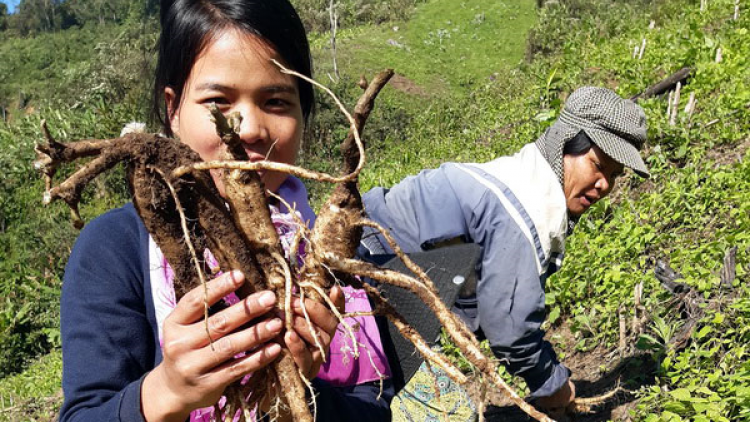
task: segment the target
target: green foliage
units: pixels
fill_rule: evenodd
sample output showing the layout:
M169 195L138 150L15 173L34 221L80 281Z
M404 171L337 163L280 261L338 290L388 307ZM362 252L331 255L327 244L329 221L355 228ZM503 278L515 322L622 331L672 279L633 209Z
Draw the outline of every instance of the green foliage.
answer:
M8 13L7 5L4 3L0 3L0 32L5 31L7 27Z
M156 15L158 8L157 2L153 0L130 1L126 0L21 0L13 14L7 15L7 9L0 10L0 32L5 32L4 36L19 36L24 37L59 31L74 27L83 27L89 25L105 25L115 23L123 23L130 20Z
M526 57L529 61L534 58L557 54L561 52L568 53L570 48L574 48L582 40L607 40L629 30L634 25L641 24L646 17L641 11L646 7L651 6L653 2L642 0L632 1L610 0L548 0L540 11L538 24L531 30L527 42Z
M29 116L12 126L0 125L0 166L6 170L0 176L0 257L0 295L5 302L0 317L0 376L21 370L28 359L39 355L59 346L58 302L62 271L77 233L69 223L69 212L58 204L51 207L41 207L41 201L44 185L32 167L34 158L33 145L40 137L40 117L45 116L54 135L61 139L95 137L102 138L116 135L123 124L132 119L128 107L114 107L110 110L64 111L47 108L40 110L40 114ZM89 219L123 202L128 195L121 172L115 172L94 183L93 192L88 192L84 202L89 204L82 209L83 216ZM61 175L72 172L71 168L65 170Z
M69 16L62 4L62 0L22 0L17 6L15 13L7 17L7 24L10 30L16 34L25 35L43 32L49 32L61 29L63 25L69 23Z
M59 408L62 402L61 386L62 360L61 352L57 350L33 362L25 372L0 379L0 406L3 410L0 414L0 422L33 421L40 421L49 420L52 413Z
M47 208L40 205L44 187L39 175L31 168L34 159L33 144L41 139L40 120L45 117L54 136L60 139L105 138L117 135L124 124L133 120L144 120L146 116L145 88L139 78L144 61L140 46L149 40L132 37L134 30L127 27L97 31L89 29L44 35L31 40L13 40L0 46L7 60L0 60L0 67L7 66L19 86L27 86L43 95L54 88L56 92L41 103L33 114L14 117L12 123L0 123L0 165L4 170L0 176L0 286L0 294L5 303L0 318L0 377L22 369L30 359L59 346L59 290L64 266L77 233L70 224L68 211L58 204ZM91 218L123 202L129 196L120 170L97 180L85 200L82 212L86 218ZM36 59L24 69L22 57L35 57L24 52L40 53L40 45L42 54L54 55L56 47L71 54L69 63L49 59L46 69L38 65L43 61ZM97 44L93 56L88 57L72 48L61 48L68 42L94 43L103 37L114 37L109 42ZM70 173L74 168L67 168L60 176ZM52 41L51 46L41 41Z
M347 137L349 125L338 107L331 98L323 93L318 93L316 97L315 112L305 136L299 161L300 165L314 170L335 173L340 171L342 160L340 148L341 141ZM411 123L411 116L393 92L387 89L377 99L377 111L368 119L366 127L366 141L370 154L376 155L385 147L386 143L404 138ZM351 77L345 76L339 81L328 85L349 109L353 108L362 92L357 85L357 80ZM327 197L332 185L308 180L306 183L313 203L320 205Z
M152 63L150 51L155 42L156 23L152 19L120 26L88 27L44 34L31 38L10 38L0 43L0 106L8 109L11 116L33 111L40 103L53 101L74 107L93 102L108 103L114 102L132 105L138 109L143 108L149 86ZM111 107L100 103L101 108Z

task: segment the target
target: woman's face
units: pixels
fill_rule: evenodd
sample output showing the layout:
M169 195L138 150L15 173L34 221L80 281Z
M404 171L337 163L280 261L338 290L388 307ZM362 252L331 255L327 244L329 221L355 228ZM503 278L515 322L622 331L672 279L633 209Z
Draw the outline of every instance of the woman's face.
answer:
M293 76L282 74L270 59L275 59L283 63L283 59L273 48L258 38L230 28L220 33L209 42L196 60L185 85L180 103L175 105L175 93L171 87L165 88L165 97L170 115L170 126L175 135L199 154L204 161L217 159L223 149L223 145L210 118L209 105L215 103L223 113L239 112L242 117L240 136L251 162L267 159L272 161L290 164L295 164L304 125L297 82ZM259 174L267 189L275 192L287 176L282 173L260 170ZM211 173L222 195L224 189L217 172Z
M575 155L569 154L563 155L564 173L564 191L567 207L571 214L579 216L600 199L609 194L614 185L616 178L623 172L623 165L617 162L605 154L600 148L593 144L587 153Z

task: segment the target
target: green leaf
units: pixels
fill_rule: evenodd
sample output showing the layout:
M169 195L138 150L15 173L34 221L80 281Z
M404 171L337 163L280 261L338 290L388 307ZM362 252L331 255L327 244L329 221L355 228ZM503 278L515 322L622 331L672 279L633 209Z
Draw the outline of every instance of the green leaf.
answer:
M539 122L546 122L554 120L556 116L556 112L552 110L547 110L541 112L536 115L535 114L534 120L538 121Z
M640 350L650 350L659 348L663 347L662 346L657 339L647 334L642 334L636 343L636 347Z
M688 408L683 402L677 401L670 401L664 404L665 413L670 412L676 414L673 416L670 415L668 420L673 419L680 414L684 414L688 412Z
M678 400L685 401L690 401L692 397L690 390L686 388L679 388L669 392L669 395L673 397Z
M682 144L675 154L675 157L679 159L681 159L685 157L687 153L687 144Z
M561 314L560 307L555 306L550 312L548 316L548 321L552 324L553 324L557 321Z
M706 403L693 402L692 405L694 410L698 413L704 413L710 408L710 404Z
M707 335L712 332L712 327L707 325L708 326L705 326L695 335L696 339L702 339Z
M707 395L711 395L715 394L715 392L705 386L701 386L695 390L696 392Z

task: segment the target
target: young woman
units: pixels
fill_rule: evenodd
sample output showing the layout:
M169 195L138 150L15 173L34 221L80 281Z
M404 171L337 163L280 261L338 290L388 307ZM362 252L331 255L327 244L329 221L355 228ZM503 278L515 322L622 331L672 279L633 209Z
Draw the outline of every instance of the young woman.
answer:
M316 388L318 420L390 420L388 403L394 392L387 382L384 394L379 396L381 375L390 372L373 318L361 318L358 342L373 350L374 366L369 359L350 360L345 339L336 331L338 321L325 307L307 302L307 309L326 347L333 346L325 364L303 319L298 299L294 304L296 331L282 334L283 321L270 312L278 299L270 292L259 292L240 302L232 294L243 281L242 273L229 271L209 282L208 301L212 304L224 299L232 305L210 317L208 324L214 344L210 347L203 320L203 288L192 290L176 304L171 269L130 204L93 220L80 235L66 268L61 305L65 402L61 411L60 421L209 421L213 416L209 407L218 402L227 385L273 362L285 344L303 370ZM309 84L279 72L272 58L303 74L312 75L309 46L299 17L287 0L179 0L161 2L162 29L154 89L155 110L165 133L180 139L207 160L215 159L223 146L209 117L208 105L215 104L224 112L240 112L243 118L240 133L251 161L267 159L294 164L304 129L313 108L313 90ZM279 172L259 172L266 187L295 205L305 221L315 222L302 182ZM331 290L331 298L351 310L368 310L367 298L347 288ZM282 235L292 237L296 226L287 209L272 205L273 220ZM213 178L223 195L223 188L217 176ZM204 256L211 263L211 251L205 251Z

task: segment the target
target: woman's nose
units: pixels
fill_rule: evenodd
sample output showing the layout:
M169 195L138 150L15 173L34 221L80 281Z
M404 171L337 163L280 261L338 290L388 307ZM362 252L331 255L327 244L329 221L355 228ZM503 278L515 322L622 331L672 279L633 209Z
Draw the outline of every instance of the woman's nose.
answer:
M602 192L606 192L605 193L609 192L609 189L611 184L610 182L605 176L601 175L598 179L596 183L595 187Z
M246 143L251 144L266 139L267 135L267 130L261 116L256 113L250 112L242 113L243 117L240 127L240 131L239 135L241 140Z

